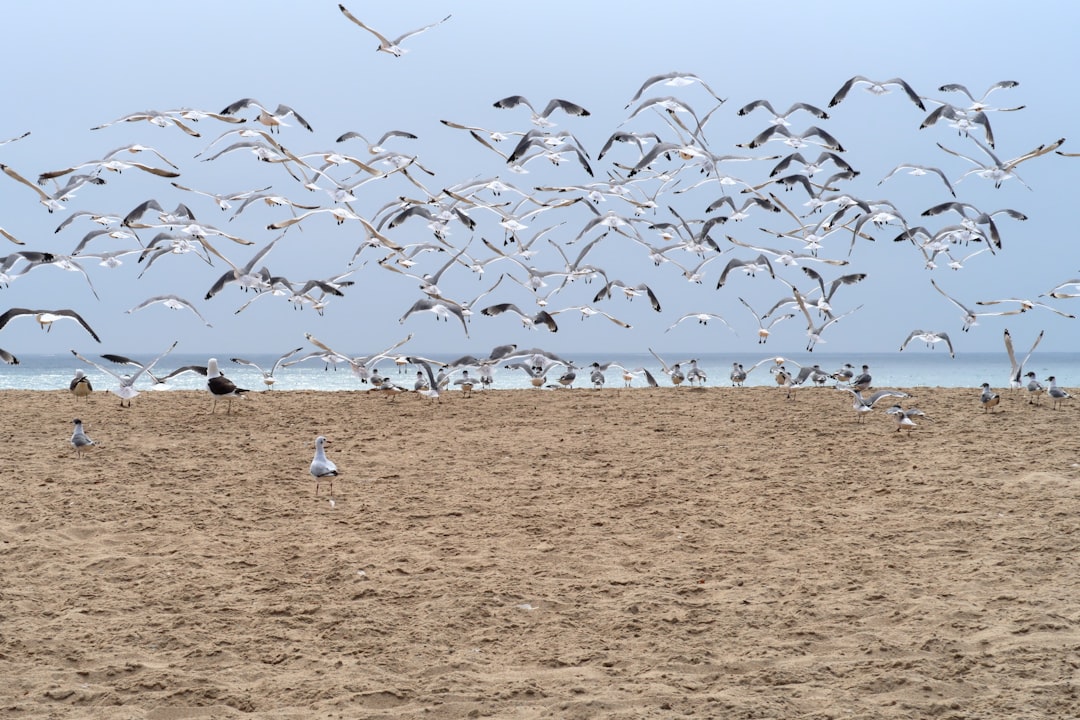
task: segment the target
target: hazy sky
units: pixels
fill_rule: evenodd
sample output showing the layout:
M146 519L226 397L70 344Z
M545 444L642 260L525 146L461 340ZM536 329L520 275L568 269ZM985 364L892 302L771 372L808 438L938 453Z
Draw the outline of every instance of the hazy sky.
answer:
M958 352L999 351L1005 327L1023 346L1045 329L1042 350L1077 350L1078 323L1040 308L1013 317L984 317L966 334L960 311L931 287L930 279L974 309L976 300L1034 298L1080 273L1080 244L1067 193L1080 177L1080 158L1038 156L998 189L936 143L977 159L989 158L947 122L918 128L941 100L967 108L968 98L938 86L960 83L977 96L996 81L1015 80L1019 86L996 91L986 101L994 108L1027 106L1016 112L987 112L1003 162L1074 132L1079 96L1069 74L1080 64L1074 36L1080 11L1067 2L1037 13L1024 3L913 2L891 5L887 12L864 3L344 3L362 21L392 37L452 15L441 25L405 40L402 58L376 52L376 38L341 15L335 2L36 2L5 7L5 39L0 58L7 69L0 141L31 131L30 137L0 146L0 161L32 180L136 142L156 149L180 169L174 181L215 194L270 187L290 200L330 208L329 193L306 189L279 164L259 162L247 149L203 160L242 138L221 133L243 127L208 119L188 123L201 137L139 121L89 128L144 110L194 108L215 113L242 97L296 109L315 131L309 133L290 117L278 140L296 155L333 151L371 158L363 140L334 143L347 130L374 140L389 129L405 130L419 137L391 139L387 148L415 157L434 177L414 169L411 175L432 193L478 178L496 178L548 200L573 198L575 193L535 193L535 186L578 186L605 180L616 164L634 165L640 156L635 146L618 142L601 161L602 145L614 131L656 132L669 142L680 142L676 129L650 108L629 119L642 99L673 96L703 116L717 104L700 84L647 88L638 103L627 105L647 77L673 71L696 74L725 102L708 117L701 134L714 155L786 156L795 150L777 139L752 150L738 147L771 125L766 110L735 114L748 101L767 98L781 112L795 101L812 103L831 114L827 120L799 112L789 118L794 133L815 125L834 135L859 175L842 190L867 201L890 200L910 225L934 231L961 219L956 213L922 218L930 206L953 199L936 176L913 177L902 171L880 184L901 163L916 163L943 169L960 199L986 212L1015 208L1029 218L995 217L1005 246L995 254L983 252L954 272L940 256L932 271L913 243L893 243L902 227L863 227L876 241L858 240L849 257L850 232L839 232L824 241L820 257L849 260L848 266L808 263L827 279L863 271L864 282L839 288L831 304L837 315L862 307L825 330L819 352L881 352L895 350L914 328L949 332ZM180 352L276 352L304 344L305 331L346 353L373 353L413 333L411 352L486 353L493 345L514 342L556 351L746 352L757 356L757 323L737 299L744 298L761 313L791 290L760 272L755 278L733 271L721 290L716 281L729 260L758 254L726 240L801 252L800 244L762 231L788 232L798 227L788 214L752 210L748 218L712 226L711 235L726 251L703 268L702 284L690 283L672 262L655 267L643 245L611 232L584 261L605 269L609 279L649 284L663 311L653 313L646 299L610 298L593 304L602 281L572 283L549 298L548 310L591 304L634 326L628 330L576 311L557 314L559 333L527 329L514 316L473 317L467 339L458 321L440 322L431 312L398 320L422 294L415 279L378 267L387 251L367 247L350 266L366 235L355 220L338 226L327 213L313 216L287 231L260 264L297 282L352 271L354 284L319 315L282 297L253 298L234 284L203 300L213 282L230 267L215 257L211 266L193 254L162 256L139 278L143 266L135 253L114 269L77 257L101 299L79 273L41 266L0 288L0 308L77 309L104 340L100 347L73 322L59 322L47 335L27 316L0 330L0 347L17 355L66 351L156 354L178 339ZM85 215L56 233L55 228L77 210L122 216L150 197L168 209L185 202L202 224L210 224L254 244L248 246L215 236L211 244L239 267L281 233L265 226L292 216L289 208L254 203L233 220L207 197L171 187L170 180L133 169L101 173L105 186L86 185L50 215L30 189L0 174L0 226L26 243L25 249L0 239L4 253L26 249L69 255L86 233L99 228ZM494 109L495 100L520 93L540 109L553 97L587 107L588 118L554 112L551 132L570 131L591 156L592 179L575 160L557 166L538 158L514 174L499 156L443 120L510 133L535 129L527 108ZM655 222L705 218L731 210L705 212L725 191L740 204L746 198L676 158L657 160L651 170L674 174L667 186L644 170L632 190L641 201L657 192L657 208L640 217ZM562 245L571 260L601 229L574 240L594 215L582 202L529 217L523 241L542 228L559 225L536 244L532 265L558 271L565 265L548 238ZM455 220L445 240L480 260L492 255L480 238L511 252L498 216L488 209L466 208L478 226L472 231ZM438 284L447 297L465 301L488 289L502 273L525 279L518 264L504 260L487 265L482 276L461 265L451 267ZM373 222L388 216L387 203L424 192L400 174L366 183L350 205ZM924 98L921 111L898 88L878 97L857 86L834 108L827 103L847 79L903 77ZM807 324L801 315L776 325L767 349L778 353L804 350ZM511 301L530 313L538 310L533 294L507 278L477 306ZM754 184L767 181L776 159L720 163L721 172ZM157 304L131 314L124 312L153 295L175 294L192 301L214 327L206 327L191 313ZM383 232L398 244L434 242L425 220L416 217ZM768 187L798 216L808 212L806 191ZM85 253L138 247L135 240L96 237ZM686 313L720 313L735 331L718 321L671 326ZM814 285L797 266L775 271L805 293ZM411 272L434 272L448 253L422 253ZM611 196L596 208L635 216L631 204ZM168 167L148 150L122 159ZM1040 298L1067 312L1080 312L1080 301ZM515 193L476 194L486 202L517 202ZM667 255L690 269L696 257L683 249ZM642 238L663 245L657 231L635 222ZM1080 152L1080 138L1069 138L1062 151ZM817 144L799 150L809 160L823 150ZM351 173L338 167L326 172L341 180ZM956 258L983 245L955 248ZM137 230L147 243L157 230Z

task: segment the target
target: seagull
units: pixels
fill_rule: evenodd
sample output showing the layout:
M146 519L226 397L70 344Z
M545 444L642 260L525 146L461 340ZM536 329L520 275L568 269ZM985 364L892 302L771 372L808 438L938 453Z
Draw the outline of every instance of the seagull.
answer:
M88 398L92 392L93 388L89 379L81 369L76 369L74 376L69 385L70 392L77 398Z
M669 367L665 361L656 353L650 348L648 348L649 352L655 357L662 367L662 371L669 376L673 384L677 387L687 378L681 367L682 363L675 363Z
M333 496L333 479L339 475L337 468L334 462L328 459L325 452L324 446L331 443L326 437L320 435L315 440L315 452L314 457L310 465L310 472L316 481L316 495L318 495L321 483L324 479L329 483L330 491L330 495Z
M996 90L1013 88L1019 85L1018 81L1007 80L994 83L977 99L964 85L957 83L951 83L940 86L938 90L942 92L962 92L972 103L968 110L973 111L981 111L994 110L1006 112L1007 111L1016 111L1024 108L1024 106L1013 107L1009 108L991 108L986 104L986 100L989 95Z
M976 138L972 136L971 140L976 143L993 162L989 163L977 160L950 149L937 142L938 147L953 155L969 161L977 167L964 173L958 181L973 173L993 181L995 188L999 188L1004 181L1013 177L1030 190L1032 189L1014 172L1014 168L1021 163L1048 153L1054 151L1064 143L1065 138L1061 138L1053 142L1041 145L1026 153L1004 162L1000 160L996 154Z
M496 101L492 106L502 109L510 109L522 104L528 107L532 112L532 123L540 127L551 127L555 125L547 118L554 110L561 109L569 115L583 117L592 114L582 106L567 100L556 98L549 101L542 111L538 112L532 104L524 97L520 95L512 95Z
M737 110L737 115L743 116L760 107L765 108L774 118L770 121L775 125L790 125L786 118L799 110L804 110L819 119L828 119L829 115L823 110L813 105L802 102L795 102L783 113L777 112L767 99L758 99L750 102Z
M1010 386L1016 390L1022 385L1021 376L1024 366L1027 362L1043 337L1044 331L1040 332L1027 354L1021 362L1017 362L1014 351L1011 335L1006 328L1003 335L1005 347L1010 361L1011 370L1010 373ZM1034 375L1034 373L1029 373L1025 377Z
M949 337L945 332L936 331L913 330L905 340L901 346L899 351L903 351L908 344L914 339L918 339L927 343L928 347L933 347L936 343L944 341L948 347L951 358L956 358L951 341Z
M746 379L747 373L739 362L732 362L732 369L729 376L733 386L742 386Z
M976 313L946 293L931 278L931 283L936 290L964 312L962 331L968 332L972 326L977 325L977 318L980 316L991 316L1011 314L1016 314L1017 311L1007 312L990 312Z
M625 108L629 108L631 104L637 101L647 89L659 83L669 87L683 87L697 82L715 99L721 104L726 101L720 98L700 77L692 73L678 72L670 72L649 77L642 85L626 105ZM741 110L738 114L744 114Z
M219 398L225 398L229 400L227 413L231 415L231 400L235 397L241 397L250 390L237 387L233 382L220 373L217 358L209 358L207 364L207 389L213 398L212 413L216 410L216 403Z
M149 374L150 369L176 346L179 341L175 341L172 345L149 363L145 365L139 365L139 370L132 375L120 375L112 370L82 356L74 350L70 350L74 356L86 363L115 378L119 384L116 388L110 388L110 392L119 397L121 407L130 407L132 399L140 393L133 387L135 383L143 373ZM128 364L135 364L134 362L119 356L109 356L117 358L116 361Z
M883 81L875 81L860 75L855 75L844 83L831 99L828 106L833 107L843 101L851 88L857 84L865 84L868 92L877 95L882 95L890 92L887 86L892 85L900 87L911 101L921 110L926 110L921 98L907 82L898 77Z
M63 193L58 193L55 195L50 195L28 180L11 167L0 162L0 169L6 174L14 180L23 184L32 189L39 197L41 204L45 206L49 213L53 213L56 210L61 210L65 209L60 201L65 198ZM98 177L97 182L102 184L106 182Z
M816 344L825 342L820 336L830 325L855 312L863 307L861 304L854 309L840 315L834 316L830 314L828 319L815 327L803 296L793 286L792 290L796 300L807 321L807 330L808 342L806 350L811 353ZM804 271L809 268L803 268Z
M262 378L267 390L271 390L276 381L274 374L280 365L294 355L302 350L301 346L285 353L276 359L269 370L265 370L253 361L237 357L231 358L232 362L253 367L262 374Z
M832 373L830 377L838 383L849 383L854 377L854 367L849 363L845 363L840 369Z
M843 390L852 394L853 398L852 408L857 413L858 421L863 422L867 414L872 411L874 405L881 399L885 397L905 398L911 396L907 393L899 390L885 389L877 391L868 397L865 397L855 390L849 387L838 387L837 389Z
M1057 409L1064 400L1072 399L1072 395L1057 386L1055 376L1049 376L1046 380L1049 384L1046 392L1053 401L1053 408Z
M816 126L811 126L799 134L793 133L781 124L776 124L763 131L746 143L736 143L736 147L756 148L774 139L778 136L782 136L784 143L796 149L815 144L832 151L843 152L844 148L837 139L826 131ZM810 138L817 138L817 140L810 140Z
M665 329L665 333L679 325L684 321L692 318L697 320L698 324L707 325L709 320L718 320L734 332L734 330L720 314L708 312L691 312L685 314Z
M144 308L152 304L159 303L170 309L189 309L208 327L213 327L195 307L192 303L176 295L171 294L152 297L138 304L125 312L129 314Z
M12 308L0 315L0 330L13 318L24 315L33 315L41 327L47 332L51 329L53 323L58 320L68 318L76 321L100 344L100 338L84 319L76 311L69 309L45 310L32 310L24 308Z
M648 296L652 309L657 312L661 312L661 306L657 297L652 290L647 284L643 283L633 286L628 285L617 279L608 282L603 289L600 290L593 299L594 303L606 298L610 298L612 288L620 288L629 301L641 293L645 293Z
M435 400L440 400L440 386L436 379L429 362L419 357L409 356L407 359L410 364L418 365L425 371L428 378L427 388L417 387L416 390L422 397Z
M1000 312L1003 315L1011 315L1023 313L1038 307L1046 309L1065 318L1075 319L1075 315L1067 313L1045 304L1027 299L1017 298L1006 298L1002 299L980 301L976 301L977 305L984 306L995 305L1003 303L1018 303L1019 307L1013 310Z
M343 4L339 4L338 6L343 15L357 25L371 33L379 40L379 46L376 48L377 52L384 52L399 57L409 51L399 45L406 39L434 27L450 19L450 14L441 20L403 34L392 40L362 22L349 12Z
M737 258L732 258L725 267L718 280L717 289L720 289L726 282L728 274L735 269L740 269L746 274L751 277L755 276L757 272L764 270L768 270L770 277L775 278L775 273L771 263L765 254L761 253L754 260L744 260Z
M925 413L916 408L911 408L905 409L899 404L895 404L885 411L888 414L893 415L897 423L897 432L904 430L912 430L918 426L910 419L914 416L925 416Z
M922 176L930 174L936 174L942 181L953 197L957 197L953 187L942 170L936 167L907 163L900 163L876 184L880 185L901 170L908 170L908 175L917 176Z
M463 308L457 303L450 300L432 297L418 299L399 320L402 325L410 315L417 312L432 312L439 319L447 321L451 315L457 317L461 322L467 338L469 337L468 329ZM483 311L483 314L492 314Z
M76 453L76 457L81 458L84 449L91 446L95 446L96 442L91 439L85 434L81 419L74 419L72 422L74 426L74 431L70 439L70 442Z
M525 313L512 303L501 303L484 308L480 310L481 314L488 316L496 316L506 312L510 312L517 315L521 320L524 326L529 328L533 328L537 325L543 325L552 332L558 332L558 326L553 316L545 310L540 310L536 315L529 315Z
M864 364L861 369L861 372L849 381L849 387L861 392L869 388L872 382L872 377L869 371L869 366Z
M1028 378L1027 388L1029 395L1028 404L1039 404L1041 397L1041 393L1046 389L1037 379L1036 372L1030 371L1023 377Z
M980 402L985 412L993 412L993 408L997 406L1000 402L1000 396L996 393L992 392L990 388L990 384L984 382L981 386Z
M243 98L225 107L221 112L222 115L232 115L250 106L256 107L260 111L256 121L269 127L271 132L277 132L281 126L288 126L282 121L285 117L291 114L301 126L308 130L313 131L308 122L289 106L280 103L273 112L253 98Z
M739 301L750 311L758 325L758 344L765 344L771 332L772 327L779 322L795 317L795 313L789 313L777 316L766 324L763 319L768 316L759 316L756 312L743 298L739 297Z

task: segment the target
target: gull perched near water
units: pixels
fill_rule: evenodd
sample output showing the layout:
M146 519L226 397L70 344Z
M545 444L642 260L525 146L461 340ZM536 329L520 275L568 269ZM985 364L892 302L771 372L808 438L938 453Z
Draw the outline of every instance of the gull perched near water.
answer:
M93 388L89 379L81 369L76 369L73 378L70 382L69 387L69 391L77 398L88 398L92 392Z
M1052 400L1054 409L1058 409L1061 403L1066 400L1071 399L1073 396L1063 389L1057 386L1056 380L1055 376L1050 376L1045 381L1050 384L1047 389L1047 393Z
M1037 379L1035 371L1030 371L1025 376L1028 380L1026 387L1029 395L1028 404L1040 404L1041 395L1046 389Z
M330 490L330 495L333 496L333 481L339 474L338 470L335 463L327 458L325 451L324 446L330 442L325 436L318 436L315 440L315 452L314 457L310 465L310 472L316 481L316 496L319 492L321 483L324 479L328 482Z
M1009 331L1006 327L1003 334L1005 348L1010 361L1010 387L1017 389L1021 387L1022 383L1021 377L1023 372L1023 369L1043 337L1045 331L1040 332L1022 361L1018 362L1015 355L1012 339ZM1034 373L1029 373L1024 377L1031 376L1034 382Z
M989 383L984 382L981 386L980 402L985 412L993 412L993 408L997 406L1000 402L1000 396L992 391Z
M227 414L231 414L231 400L235 397L241 397L250 390L238 387L221 373L216 358L209 358L207 364L207 389L213 399L212 414L216 409L216 403L219 398L228 399L228 405Z
M145 365L139 365L138 371L133 374L126 374L122 375L112 370L84 357L74 350L70 350L74 356L86 363L115 378L119 383L116 388L110 388L110 392L119 397L121 407L130 407L132 399L140 393L133 387L135 383L144 373L149 375L152 367L175 348L179 341L175 341L172 345L149 363ZM117 361L133 365L133 361L117 356L108 356L109 358L116 357Z

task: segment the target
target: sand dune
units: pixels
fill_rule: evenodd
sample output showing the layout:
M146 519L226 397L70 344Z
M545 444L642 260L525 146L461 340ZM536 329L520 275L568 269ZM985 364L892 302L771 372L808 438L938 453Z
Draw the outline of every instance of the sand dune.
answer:
M1080 452L1075 405L1055 411L1006 392L999 412L983 413L976 390L915 388L912 401L930 417L906 435L879 409L858 424L846 393L806 388L791 402L773 387L627 390L489 391L467 399L455 391L437 405L408 394L393 401L359 392L264 392L210 415L210 398L198 392L143 393L128 410L103 392L79 403L66 392L4 391L0 533L0 706L5 717L108 718L639 718L644 717L901 718L1080 717ZM316 496L308 468L316 434L331 438L329 454L342 471L333 500ZM100 445L79 460L66 442L75 416Z

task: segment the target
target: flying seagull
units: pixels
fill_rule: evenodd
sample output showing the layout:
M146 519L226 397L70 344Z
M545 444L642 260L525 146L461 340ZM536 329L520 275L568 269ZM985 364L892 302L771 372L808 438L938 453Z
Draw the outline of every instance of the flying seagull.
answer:
M421 33L450 19L451 15L448 15L443 19L415 30L407 32L392 40L362 22L349 12L343 4L339 4L338 7L344 16L362 28L373 34L379 41L379 45L375 50L399 57L409 51L399 45L409 37Z
M24 308L12 308L0 315L0 330L13 318L24 315L33 315L43 329L49 331L54 322L61 319L69 318L79 323L97 342L101 342L100 338L84 319L73 310L68 309L46 310L32 310Z

